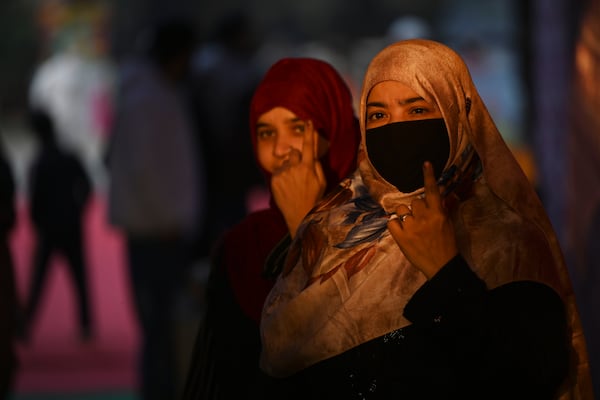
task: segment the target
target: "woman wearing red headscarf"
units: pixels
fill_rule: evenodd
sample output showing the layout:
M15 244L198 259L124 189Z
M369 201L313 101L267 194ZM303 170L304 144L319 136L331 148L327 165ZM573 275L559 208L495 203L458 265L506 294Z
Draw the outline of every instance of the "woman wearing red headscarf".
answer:
M293 238L302 219L325 193L336 187L340 181L355 169L360 132L353 108L351 93L341 76L328 64L319 60L304 58L286 58L275 63L267 72L253 96L250 113L251 138L257 161L271 189L270 208L252 213L223 236L213 256L213 263L207 291L207 311L199 332L184 392L184 399L220 399L244 397L251 398L260 390L258 361L260 350L259 326L263 303L273 284L276 271L265 271L265 260L278 243L284 244Z

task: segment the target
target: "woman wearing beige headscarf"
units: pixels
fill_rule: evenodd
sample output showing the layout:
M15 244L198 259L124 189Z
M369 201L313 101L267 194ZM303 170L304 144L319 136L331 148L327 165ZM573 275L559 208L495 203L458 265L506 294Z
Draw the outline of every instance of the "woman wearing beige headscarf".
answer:
M288 398L534 398L591 399L591 394L585 346L568 274L555 235L538 197L506 146L471 80L467 67L455 52L438 42L411 39L391 45L374 57L364 78L360 109L362 139L357 172L306 216L285 258L274 253L270 262L283 262L283 272L264 305L261 328L263 347L261 366Z

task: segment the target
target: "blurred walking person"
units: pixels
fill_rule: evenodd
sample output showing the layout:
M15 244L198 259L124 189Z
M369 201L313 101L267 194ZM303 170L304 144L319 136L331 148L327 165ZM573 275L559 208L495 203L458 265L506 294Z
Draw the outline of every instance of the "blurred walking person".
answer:
M255 60L255 55L260 43L251 20L246 14L236 11L226 15L219 21L211 39L195 50L192 60L190 78L190 94L196 131L206 162L207 208L211 210L204 220L204 231L196 250L200 256L209 258L222 234L240 221L250 212L248 198L251 192L262 189L268 194L260 169L256 167L248 123L251 98L263 74Z
M109 206L110 222L125 234L130 277L135 304L141 327L141 399L175 399L179 385L178 362L174 336L176 332L175 306L184 289L185 279L192 265L192 247L201 218L202 202L200 188L202 168L194 140L193 130L182 89L195 39L192 28L179 21L170 21L159 25L150 37L150 45L143 57L125 63L122 67L116 109L116 117L107 158L110 181Z
M54 254L60 254L65 258L75 287L79 310L78 319L81 339L89 340L92 334L91 309L87 278L87 265L85 260L83 222L84 213L91 193L91 183L81 162L75 155L60 147L57 142L54 123L50 115L45 111L38 109L31 111L30 122L39 144L39 150L29 171L29 209L36 236L36 246L33 259L32 275L25 305L24 340L28 340L47 279L51 258Z

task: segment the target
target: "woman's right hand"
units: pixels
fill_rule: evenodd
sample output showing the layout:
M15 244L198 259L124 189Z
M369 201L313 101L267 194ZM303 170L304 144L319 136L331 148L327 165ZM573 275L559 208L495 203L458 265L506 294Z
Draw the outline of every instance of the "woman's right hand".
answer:
M431 163L426 162L423 168L425 197L413 200L410 208L405 205L400 205L396 211L397 218L391 219L388 223L388 229L407 259L429 279L435 274L458 253L454 229L441 198L440 190L437 184Z
M318 134L311 121L307 121L301 152L292 147L288 161L280 168L272 173L271 188L275 202L285 218L291 237L295 237L296 231L303 219L323 195L326 187L326 180L318 156Z

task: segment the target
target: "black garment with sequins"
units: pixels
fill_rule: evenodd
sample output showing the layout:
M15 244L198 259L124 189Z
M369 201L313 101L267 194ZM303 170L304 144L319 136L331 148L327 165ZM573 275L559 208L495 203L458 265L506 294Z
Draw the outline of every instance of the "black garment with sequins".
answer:
M529 281L512 282L489 291L461 256L457 256L417 291L404 309L404 316L413 323L409 326L389 333L310 367L287 379L272 379L267 398L294 399L553 399L567 375L568 365L568 336L564 305L559 296L545 284Z

